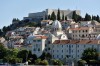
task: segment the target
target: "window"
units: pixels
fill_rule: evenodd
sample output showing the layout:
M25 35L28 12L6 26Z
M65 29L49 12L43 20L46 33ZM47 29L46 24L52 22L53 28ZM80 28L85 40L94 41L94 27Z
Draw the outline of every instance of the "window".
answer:
M40 51L40 48L38 48L38 51Z
M73 54L72 57L73 59Z
M73 53L73 50L72 51Z
M94 48L94 45L92 45L92 48Z
M78 51L79 53L79 50Z
M33 40L33 42L36 42L36 40Z
M63 53L63 50L62 51Z
M62 46L63 48L63 45Z
M63 59L63 54L62 57Z
M84 47L85 49L85 44Z
M59 55L57 55L57 58L59 58Z
M68 45L67 46L68 48Z
M37 42L41 42L41 40L37 40Z
M54 54L53 57L54 59Z
M73 45L72 46L73 48Z
M79 57L79 55L76 56Z
M34 51L36 51L35 47L33 50Z
M80 33L80 30L79 31Z
M87 29L86 32L88 32Z
M38 47L38 44L36 44L36 47Z
M50 47L47 49L50 50Z
M79 45L76 46L79 47Z

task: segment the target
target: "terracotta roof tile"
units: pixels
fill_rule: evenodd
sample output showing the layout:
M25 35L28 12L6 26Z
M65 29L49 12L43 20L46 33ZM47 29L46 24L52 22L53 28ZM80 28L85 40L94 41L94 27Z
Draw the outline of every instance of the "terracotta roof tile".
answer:
M76 28L68 28L71 30L88 30L90 28L88 27L80 27Z
M99 41L100 40L56 40L52 43L55 44L100 44Z

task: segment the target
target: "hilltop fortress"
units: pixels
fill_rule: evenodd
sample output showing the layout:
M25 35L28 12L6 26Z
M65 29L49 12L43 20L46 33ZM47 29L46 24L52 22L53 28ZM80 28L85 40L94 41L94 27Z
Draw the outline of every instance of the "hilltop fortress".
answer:
M48 19L48 15L51 15L53 11L57 17L57 15L58 9L47 9L41 12L31 13L29 13L28 17L24 17L24 21L26 19L37 21L38 20L43 20ZM64 13L64 17L65 16L69 19L73 18L72 17L73 12L75 11L77 15L80 15L81 11L80 13L80 10L72 10L66 9L68 10L60 10L60 16L61 18Z

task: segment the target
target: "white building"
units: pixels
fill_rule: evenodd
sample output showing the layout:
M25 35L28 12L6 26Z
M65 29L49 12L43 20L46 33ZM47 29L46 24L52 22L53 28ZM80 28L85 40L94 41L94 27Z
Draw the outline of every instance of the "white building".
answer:
M40 57L44 51L45 50L46 38L48 37L40 35L37 35L33 37L32 50L32 54L36 54L38 56L36 57Z
M50 52L53 58L63 60L64 62L65 58L67 61L69 59L73 61L76 60L78 61L82 56L83 51L88 48L96 48L99 53L100 51L100 40L56 40L52 43L54 44L50 44L50 48L51 52Z
M69 34L71 39L79 39L77 40L84 39L84 38L91 39L89 37L92 32L93 34L93 28L91 27L78 27L76 28L69 28L68 31Z

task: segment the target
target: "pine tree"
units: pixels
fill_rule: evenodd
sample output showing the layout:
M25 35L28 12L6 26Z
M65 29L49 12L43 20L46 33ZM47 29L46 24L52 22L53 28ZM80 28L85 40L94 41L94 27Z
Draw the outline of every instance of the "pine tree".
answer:
M86 21L90 21L91 20L91 16L86 13L84 21L85 20Z
M57 16L57 20L60 20L60 9L58 9Z
M54 20L52 21L56 20L56 16L54 12L54 10L51 15L51 20Z

